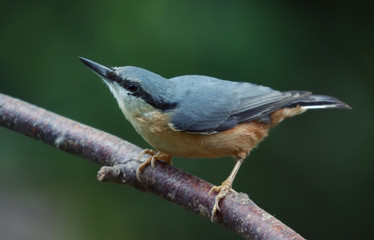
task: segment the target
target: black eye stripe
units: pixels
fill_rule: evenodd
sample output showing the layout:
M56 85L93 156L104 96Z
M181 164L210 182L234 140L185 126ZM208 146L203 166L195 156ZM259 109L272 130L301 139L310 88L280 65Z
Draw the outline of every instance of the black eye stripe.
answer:
M135 82L132 82L116 75L114 71L108 71L106 74L108 79L114 82L117 82L119 85L127 90L129 95L130 95L141 98L146 102L152 106L163 111L174 109L177 105L177 103L173 102L166 102L161 100L157 100L154 98L146 91L141 87L139 83Z
M114 71L107 71L106 74L108 79L114 82L116 82L120 84L122 84L120 83L124 80L122 78L117 75L116 75Z
M108 71L107 73L107 77L114 82L116 82L121 86L127 90L133 92L137 91L140 89L140 85L139 84L135 82L131 82L130 80L124 79L115 74L114 71Z

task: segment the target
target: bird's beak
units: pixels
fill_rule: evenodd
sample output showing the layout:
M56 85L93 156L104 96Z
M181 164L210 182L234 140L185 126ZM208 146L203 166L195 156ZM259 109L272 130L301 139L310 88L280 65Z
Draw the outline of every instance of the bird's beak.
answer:
M78 58L95 73L101 77L108 79L109 77L109 75L113 74L113 70L109 68L95 62L85 58L81 57Z

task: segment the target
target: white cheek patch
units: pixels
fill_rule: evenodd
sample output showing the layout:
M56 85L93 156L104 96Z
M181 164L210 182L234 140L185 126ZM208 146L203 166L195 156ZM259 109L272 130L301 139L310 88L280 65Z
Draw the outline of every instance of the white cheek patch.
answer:
M114 97L117 101L120 109L121 109L127 119L128 115L127 110L125 106L125 102L126 102L124 98L127 97L127 92L120 87L117 83L108 82L108 81L104 79L105 84L109 87L111 93L112 93Z
M105 80L104 81L109 88L111 92L117 100L118 98L119 100L120 95L119 97L120 92L120 88L117 83L112 83Z
M130 121L136 129L139 123L139 119L151 119L154 114L156 109L148 104L142 99L132 95L117 83L110 82L103 80L109 88L118 103L119 107L126 118L126 119Z

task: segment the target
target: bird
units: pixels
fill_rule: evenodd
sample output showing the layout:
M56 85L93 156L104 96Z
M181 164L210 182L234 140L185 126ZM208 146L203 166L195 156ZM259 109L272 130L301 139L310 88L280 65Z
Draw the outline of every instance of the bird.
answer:
M315 95L308 91L278 91L268 87L247 82L241 82L229 81L207 76L197 75L187 75L175 77L168 79L145 69L133 66L107 67L86 58L78 57L82 62L102 79L109 88L125 117L143 138L154 149L145 149L138 156L139 161L144 154L151 156L137 167L136 176L141 183L141 174L144 168L150 164L154 167L156 161L162 161L172 165L171 157L198 158L217 158L229 156L233 157L236 162L229 176L218 186L213 186L207 194L216 193L210 217L213 222L220 209L219 204L228 195L237 192L231 187L241 165L253 149L267 136L270 129L286 119L303 113L309 109L320 109L331 108L352 109L349 105L334 97L323 95Z

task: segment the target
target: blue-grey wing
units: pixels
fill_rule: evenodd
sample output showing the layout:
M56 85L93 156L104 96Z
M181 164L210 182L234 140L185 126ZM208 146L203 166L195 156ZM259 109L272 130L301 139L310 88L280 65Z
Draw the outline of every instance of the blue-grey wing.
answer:
M296 99L309 95L309 92L301 91L280 92L267 87L249 83L243 83L220 80L215 78L193 75L195 76L183 76L170 79L172 81L178 81L175 95L178 105L173 114L171 122L176 130L200 134L209 134L230 129L241 123L263 118L268 116L272 112L277 110L285 106Z

